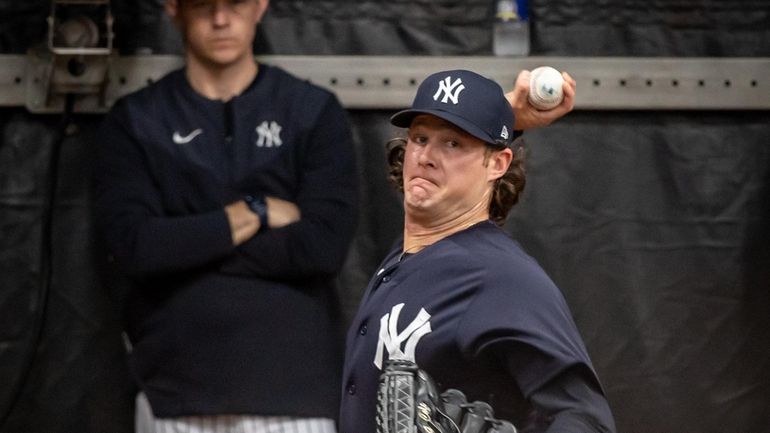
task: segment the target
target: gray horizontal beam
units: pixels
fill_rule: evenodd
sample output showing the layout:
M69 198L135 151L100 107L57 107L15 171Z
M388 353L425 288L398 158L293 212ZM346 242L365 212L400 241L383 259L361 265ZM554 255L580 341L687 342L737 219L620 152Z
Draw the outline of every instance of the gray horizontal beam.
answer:
M439 70L459 68L471 69L497 81L506 90L511 89L519 70L548 65L569 72L578 83L576 109L615 110L655 110L770 109L770 58L647 58L523 57L519 58L475 57L334 57L327 58L282 57L278 63L300 75L335 91L346 104L355 108L398 108L409 104L420 81L428 75Z
M260 56L261 61L281 66L291 72L335 92L345 106L351 109L397 109L409 104L420 81L434 71L461 68L474 70L497 81L506 89L511 89L518 71L546 65L569 72L578 82L576 109L585 110L770 110L770 58L640 58L618 57L498 57L472 56L468 57L382 56ZM0 106L25 106L34 112L60 112L63 105L61 96L55 94L46 99L46 57L34 56L0 55ZM104 101L92 96L81 96L76 103L76 112L103 112L118 98L141 87L183 64L180 56L150 55L146 56L111 56Z

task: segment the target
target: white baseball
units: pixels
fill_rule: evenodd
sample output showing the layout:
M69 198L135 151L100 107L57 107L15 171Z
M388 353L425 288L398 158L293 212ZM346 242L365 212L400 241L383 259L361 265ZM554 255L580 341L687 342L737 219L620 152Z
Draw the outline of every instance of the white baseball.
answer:
M536 68L531 71L530 84L530 89L528 98L531 104L536 108L540 110L549 110L559 105L563 99L563 84L564 80L560 72L552 67L546 66L542 66Z

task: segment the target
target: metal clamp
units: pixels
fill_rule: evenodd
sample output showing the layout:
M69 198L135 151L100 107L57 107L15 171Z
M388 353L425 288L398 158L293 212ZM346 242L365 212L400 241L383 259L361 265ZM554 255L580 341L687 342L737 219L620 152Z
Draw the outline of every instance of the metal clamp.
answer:
M67 94L73 94L90 99L96 106L87 111L103 107L107 109L104 96L107 87L109 63L113 48L113 21L109 0L53 0L48 18L48 36L46 48L36 47L28 51L26 105L31 112L41 113L61 111Z

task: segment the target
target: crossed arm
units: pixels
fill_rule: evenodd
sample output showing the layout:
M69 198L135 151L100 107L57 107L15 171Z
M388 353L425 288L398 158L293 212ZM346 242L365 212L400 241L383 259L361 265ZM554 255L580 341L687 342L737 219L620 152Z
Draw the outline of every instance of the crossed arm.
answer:
M225 211L230 225L232 238L234 247L240 245L248 240L256 234L261 228L259 217L253 212L249 208L244 200L240 200L226 206ZM270 229L280 228L300 220L301 216L300 210L294 203L274 197L267 196L265 198L268 214L268 225Z

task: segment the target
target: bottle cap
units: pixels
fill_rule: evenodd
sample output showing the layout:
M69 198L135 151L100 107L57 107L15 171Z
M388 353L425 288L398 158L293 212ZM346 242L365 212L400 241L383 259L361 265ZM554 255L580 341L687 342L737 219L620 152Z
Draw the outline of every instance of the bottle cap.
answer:
M516 2L512 0L499 0L497 3L497 9L496 18L504 21L515 20L519 19Z

